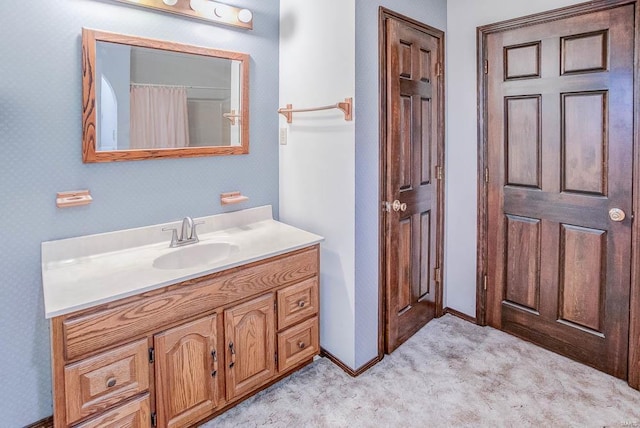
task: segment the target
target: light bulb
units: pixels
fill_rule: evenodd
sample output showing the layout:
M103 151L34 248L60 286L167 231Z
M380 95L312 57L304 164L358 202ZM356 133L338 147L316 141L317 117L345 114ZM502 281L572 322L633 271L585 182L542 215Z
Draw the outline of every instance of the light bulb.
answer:
M192 10L202 13L206 8L207 6L207 1L205 0L190 0L190 6Z
M169 6L173 6L176 5L176 4L178 0L163 0L163 3Z
M241 9L238 13L238 20L243 23L248 23L252 21L253 15L251 11L247 9Z

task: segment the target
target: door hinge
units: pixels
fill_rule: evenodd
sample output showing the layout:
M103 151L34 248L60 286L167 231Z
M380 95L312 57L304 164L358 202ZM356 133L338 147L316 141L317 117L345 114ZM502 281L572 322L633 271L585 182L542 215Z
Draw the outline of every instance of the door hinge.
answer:
M484 74L488 74L489 67L489 63L488 60L485 60L484 63Z
M276 366L278 363L278 355L277 351L274 355L274 359Z
M436 179L441 180L443 179L444 174L443 167L441 166L436 166Z
M485 168L484 175L484 179L487 184L489 181L489 169L487 168Z
M150 349L149 347L148 353L149 359L149 363L154 363L155 359L155 351L153 347L151 347Z
M487 276L488 275L484 274L483 279L483 290L486 291L487 289Z
M443 73L442 67L443 69L443 67L441 62L437 62L439 63L436 63L436 76L440 77Z
M436 282L440 283L441 281L441 270L438 266L437 268L434 268L434 278L433 278Z
M151 425L154 427L158 426L157 425L157 416L156 412L152 412L154 413L151 413Z

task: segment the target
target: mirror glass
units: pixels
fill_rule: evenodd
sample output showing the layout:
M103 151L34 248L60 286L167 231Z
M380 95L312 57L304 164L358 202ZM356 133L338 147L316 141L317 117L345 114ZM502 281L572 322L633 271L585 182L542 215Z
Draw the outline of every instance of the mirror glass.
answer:
M91 112L84 111L83 156L84 162L95 162L170 157L183 157L248 153L248 56L243 54L100 32L84 29L83 37L83 63L89 66L89 76L84 75L83 86L85 105Z

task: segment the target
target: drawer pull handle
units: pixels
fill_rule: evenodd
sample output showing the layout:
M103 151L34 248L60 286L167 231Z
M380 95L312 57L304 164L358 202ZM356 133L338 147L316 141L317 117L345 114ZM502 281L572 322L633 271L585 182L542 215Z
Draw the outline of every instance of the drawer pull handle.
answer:
M117 382L118 381L114 378L109 378L107 381L106 386L109 388L111 388L115 386Z
M298 343L298 347L301 349L304 349L306 345L305 344L305 343L301 341L301 342Z
M212 349L211 354L213 362L213 370L211 374L212 377L216 377L218 369L218 364L217 351Z
M235 364L235 357L236 353L233 342L229 342L229 347L231 355L231 361L229 365L229 368L233 368Z
M298 307L303 308L306 304L307 303L303 300L300 300L298 303Z

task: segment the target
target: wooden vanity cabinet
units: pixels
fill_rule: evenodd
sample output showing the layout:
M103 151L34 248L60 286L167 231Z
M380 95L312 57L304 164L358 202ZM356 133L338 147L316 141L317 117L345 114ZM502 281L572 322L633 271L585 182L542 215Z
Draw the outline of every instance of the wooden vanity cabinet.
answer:
M54 395L54 427L190 427L211 418L307 364L319 353L318 296L319 248L315 245L279 256L231 269L52 319L52 356Z

